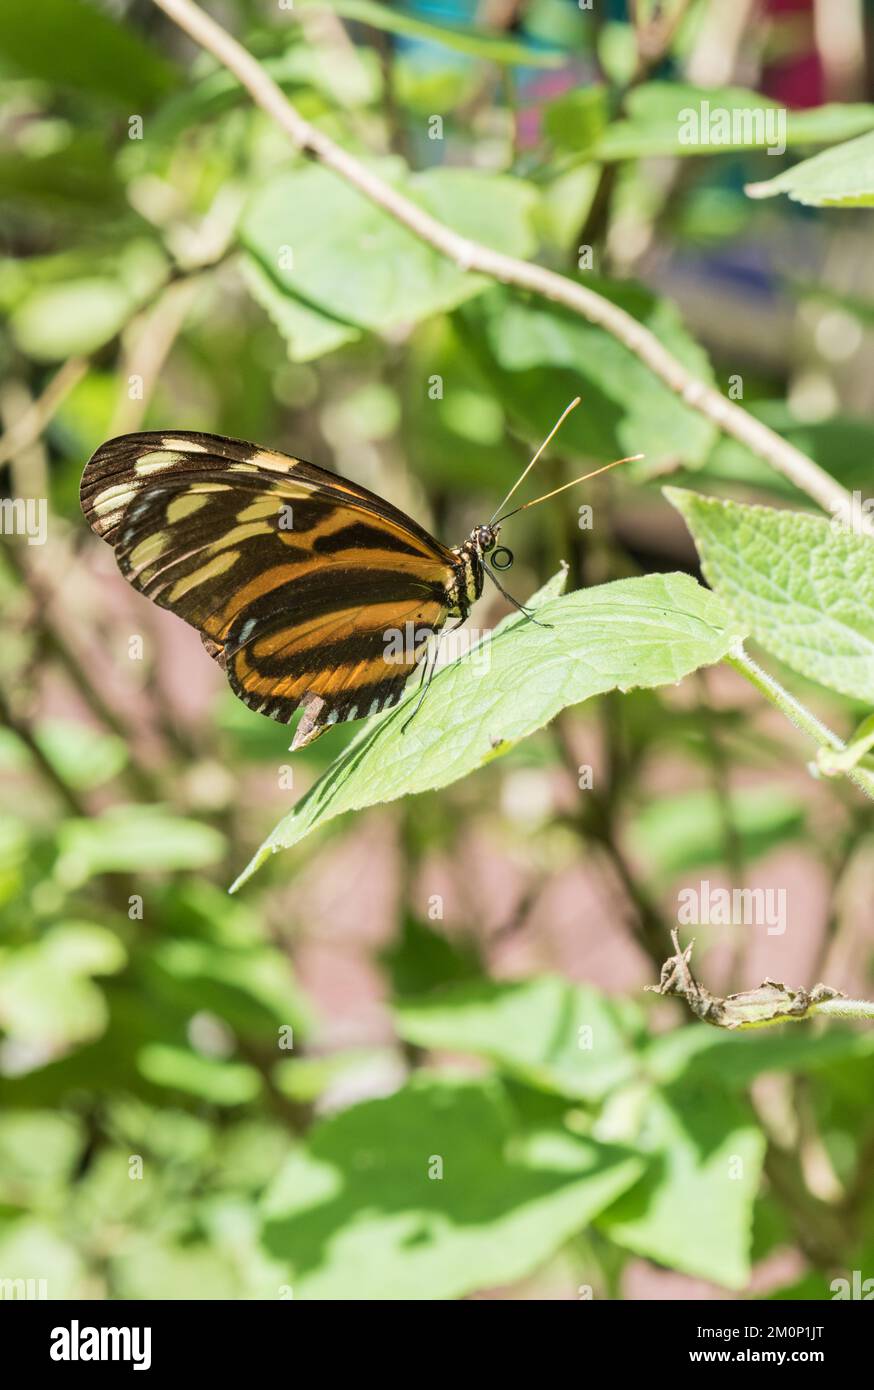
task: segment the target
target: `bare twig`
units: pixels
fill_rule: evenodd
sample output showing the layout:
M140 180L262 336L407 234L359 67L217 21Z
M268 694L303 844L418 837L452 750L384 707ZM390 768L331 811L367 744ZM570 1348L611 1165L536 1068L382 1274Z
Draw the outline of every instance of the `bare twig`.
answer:
M120 372L124 390L117 402L109 430L111 436L134 431L140 427L164 364L184 324L201 282L201 276L192 275L169 283L154 305L146 309L130 327L131 337ZM140 377L142 389L138 395L129 395L130 380L133 375Z
M631 351L684 402L745 445L831 513L846 505L847 492L815 462L711 386L694 377L646 327L616 305L586 287L544 267L500 253L453 231L414 203L303 118L253 56L220 25L190 0L153 0L188 35L227 68L302 152L315 158L463 270L481 273L495 280L540 295L604 329Z
M874 1019L874 1003L860 1000L849 1000L838 991L820 983L810 990L792 988L768 979L755 989L722 997L716 996L694 978L689 964L694 942L681 949L677 930L672 930L671 937L675 952L662 966L659 985L645 987L653 993L681 996L698 1018L717 1027L730 1030L743 1030L808 1019L821 1013L857 1019Z
M68 394L84 377L88 369L88 359L76 356L67 360L54 375L42 393L15 422L0 439L0 467L28 449L38 440L44 429Z

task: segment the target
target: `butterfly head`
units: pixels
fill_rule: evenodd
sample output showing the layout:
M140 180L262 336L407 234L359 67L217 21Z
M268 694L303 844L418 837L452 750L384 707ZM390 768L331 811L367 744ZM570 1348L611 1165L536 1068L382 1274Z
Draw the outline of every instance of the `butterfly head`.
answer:
M505 547L497 545L497 539L501 529L499 525L486 524L474 527L467 544L468 548L476 552L479 557L490 556L490 563L500 570L508 569L512 566L514 557L511 551Z

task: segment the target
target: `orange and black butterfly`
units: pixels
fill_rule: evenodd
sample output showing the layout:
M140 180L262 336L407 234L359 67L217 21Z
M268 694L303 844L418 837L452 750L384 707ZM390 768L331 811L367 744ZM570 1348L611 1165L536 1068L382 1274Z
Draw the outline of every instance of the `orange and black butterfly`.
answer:
M308 744L336 723L372 715L399 702L408 678L448 618L462 622L481 593L490 562L508 569L513 554L496 544L502 519L475 528L462 545L449 549L401 511L367 489L309 463L241 441L199 432L168 431L127 434L104 443L85 466L80 493L83 512L94 531L112 546L122 575L137 589L199 630L207 651L225 670L234 693L250 708L286 724L299 708L303 709L291 748ZM388 634L415 633L413 643L388 642Z

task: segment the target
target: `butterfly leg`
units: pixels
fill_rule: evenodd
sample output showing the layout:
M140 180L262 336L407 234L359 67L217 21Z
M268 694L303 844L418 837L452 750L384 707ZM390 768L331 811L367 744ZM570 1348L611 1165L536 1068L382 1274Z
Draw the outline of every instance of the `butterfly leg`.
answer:
M403 733L420 709L435 674L439 643L443 636L455 630L467 619L463 617L454 622L453 626L438 634L433 645L433 655L429 652L423 665L422 672L420 679L421 692L413 710L402 726L401 731Z
M518 601L506 590L489 565L484 560L484 566L490 577L504 597L518 610L523 614L526 619L544 628L551 629L554 625L542 622L533 615L532 611Z

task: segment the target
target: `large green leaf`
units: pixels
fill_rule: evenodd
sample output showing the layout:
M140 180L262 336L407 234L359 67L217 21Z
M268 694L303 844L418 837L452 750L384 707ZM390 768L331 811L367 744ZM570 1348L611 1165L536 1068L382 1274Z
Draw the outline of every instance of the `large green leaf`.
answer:
M613 123L604 131L594 153L607 161L653 156L717 155L724 152L765 149L765 136L780 134L776 125L768 131L766 113L784 111L786 146L831 143L874 129L874 104L831 104L803 111L786 112L777 101L741 87L709 89L670 82L645 83L628 95L627 105L628 118ZM721 112L728 112L725 135L718 127ZM682 114L689 111L699 114L696 123Z
M765 198L784 192L792 200L812 206L843 207L874 206L874 132L847 141L799 163L770 180L747 185L746 192L753 198Z
M728 1033L703 1024L694 1024L666 1034L652 1041L643 1055L642 1064L647 1074L662 1085L683 1078L692 1078L711 1088L745 1088L762 1073L784 1071L808 1073L857 1060L866 1062L874 1056L874 1031L854 1032L834 1028L821 1033L808 1026L768 1029L767 1035L753 1033Z
M366 332L386 332L450 308L481 292L489 283L484 277L464 272L330 172L318 167L298 166L275 176L257 191L244 214L239 234L262 273L249 276L250 286L288 340L290 355L298 361L319 355ZM531 219L537 196L523 180L465 169L438 169L410 177L398 159L382 163L379 172L443 222L462 234L515 256L528 256L535 247Z
M221 859L224 848L224 837L211 827L170 813L159 807L116 806L101 815L86 819L71 819L62 824L58 837L59 856L54 874L67 887L76 887L95 875L110 872L140 872L202 868Z
M484 1055L528 1083L569 1096L595 1102L634 1075L636 1066L630 1038L639 1021L635 1007L607 999L593 989L572 984L557 977L544 976L534 980L505 983L484 982L450 988L424 998L405 1001L394 1009L398 1031L405 1040L433 1050Z
M206 1009L218 1015L232 1027L248 1037L276 1043L279 1027L303 1024L306 1013L289 961L284 953L265 943L230 946L222 943L181 938L172 938L156 943L148 955L152 969L161 972L158 984L162 996L180 1006L188 1004L192 1013Z
M562 429L561 446L596 458L613 459L619 454L645 453L648 464L679 460L694 468L705 461L716 439L716 428L665 386L629 350L602 329L556 307L522 300L497 290L462 314L474 334L483 339L492 372L492 386L512 416L520 417L532 432L542 438L571 398L579 392L584 405L569 417ZM634 283L609 281L586 274L586 284L642 322L699 380L713 380L707 353L690 337L673 305Z
M705 1084L678 1083L675 1087L647 1094L639 1112L637 1142L656 1161L641 1181L598 1220L598 1225L617 1243L670 1267L733 1288L742 1288L749 1280L753 1210L765 1148L765 1139L745 1101Z
M364 1102L317 1126L291 1158L265 1199L265 1243L269 1254L287 1261L296 1299L447 1299L524 1277L636 1180L643 1168L640 1160L615 1147L577 1137L554 1122L549 1128L526 1130L509 1096L495 1083L440 1080L422 1074L390 1098Z
M132 27L119 25L97 5L81 0L40 0L37 5L28 0L4 0L0 10L0 55L13 71L112 101L126 112L136 113L173 85L176 76L169 64L140 38Z
M714 589L763 646L804 676L861 701L874 702L874 543L866 536L853 534L849 526L819 517L708 498L690 491L668 488L664 492L685 518L697 545L705 575Z
M421 710L405 731L415 692L397 708L371 720L322 777L279 824L233 887L239 887L273 852L295 844L316 827L342 813L447 785L480 767L551 720L562 709L609 690L675 683L689 672L722 659L744 630L728 617L717 599L686 575L672 574L625 580L555 598L561 575L537 598L539 623L515 614L500 624L489 641L437 673Z

